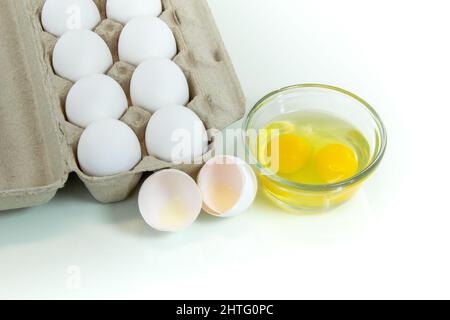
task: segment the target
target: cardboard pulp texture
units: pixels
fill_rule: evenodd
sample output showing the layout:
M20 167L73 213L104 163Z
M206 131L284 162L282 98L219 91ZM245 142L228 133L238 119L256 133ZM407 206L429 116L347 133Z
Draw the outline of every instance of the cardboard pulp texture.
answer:
M94 198L103 203L109 203L124 200L135 189L144 173L150 173L167 168L176 168L195 176L201 165L189 165L175 166L147 155L144 145L145 128L152 114L132 105L121 120L130 126L137 134L141 142L144 158L133 171L113 176L100 178L87 176L80 171L76 158L77 143L82 133L82 129L66 121L64 113L65 98L73 83L55 75L51 63L51 56L57 38L43 31L40 19L41 10L45 0L0 0L0 204L0 211L39 205L50 201L67 180L69 173L75 172L84 183ZM203 120L207 128L222 129L243 117L245 108L245 100L238 80L205 0L163 0L164 11L161 17L170 26L176 37L179 52L174 60L185 72L190 86L191 100L188 106ZM129 86L134 66L118 61L117 42L123 26L105 17L106 0L95 0L104 20L93 30L102 37L111 49L115 62L107 74L119 82L129 97Z

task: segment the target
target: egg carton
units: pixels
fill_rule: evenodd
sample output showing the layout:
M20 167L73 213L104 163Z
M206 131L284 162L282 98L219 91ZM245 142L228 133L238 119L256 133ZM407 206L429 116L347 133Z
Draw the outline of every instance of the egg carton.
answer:
M89 177L81 171L77 162L76 151L78 142L83 130L67 121L64 112L65 99L73 83L56 75L51 64L51 56L57 38L43 30L40 19L40 14L45 0L1 0L0 5L0 80L0 210L28 207L45 203L51 200L59 189L64 186L70 173L75 172L84 183L94 198L103 203L117 202L126 199L139 183L144 173L151 173L168 168L175 168L194 176L200 168L201 164L176 166L147 155L144 138L146 126L152 114L144 109L131 105L129 85L135 67L118 60L118 41L123 25L106 18L106 0L95 0L102 16L102 22L93 30L106 41L114 57L114 65L107 73L122 86L129 100L130 107L121 120L130 126L140 139L144 159L132 171L109 177ZM172 29L178 45L178 53L174 60L183 70L189 82L191 97L188 107L200 117L208 129L223 129L243 117L245 110L245 98L208 6L206 0L163 0L164 11L161 17Z

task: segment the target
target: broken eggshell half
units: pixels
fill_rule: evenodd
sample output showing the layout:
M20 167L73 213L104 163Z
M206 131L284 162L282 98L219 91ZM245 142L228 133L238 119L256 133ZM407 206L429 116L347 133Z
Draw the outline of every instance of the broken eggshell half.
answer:
M202 194L203 200L203 210L209 214L218 217L233 217L244 213L253 203L256 197L258 184L256 176L252 169L244 160L231 156L218 156L208 161L201 170L198 176L197 182Z
M195 222L201 212L202 206L202 198L201 193L196 183L190 176L183 172L172 169L156 172L145 181L140 190L138 201L140 212L146 223L156 230L164 232L176 232L184 230Z

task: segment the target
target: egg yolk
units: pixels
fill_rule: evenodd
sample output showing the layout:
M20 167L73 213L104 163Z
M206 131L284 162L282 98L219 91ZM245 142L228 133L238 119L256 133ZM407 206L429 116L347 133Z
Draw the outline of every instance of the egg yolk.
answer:
M285 134L274 137L267 146L267 153L271 159L271 165L273 166L275 160L277 164L278 173L285 174L291 174L298 171L308 163L311 153L311 148L306 139L292 134Z
M356 174L359 166L356 154L352 149L342 144L330 144L320 150L316 156L316 170L320 177L327 183L336 183L350 178Z
M269 153L272 146L268 147L268 146L273 137L278 137L282 134L286 134L290 133L295 130L295 125L287 121L278 121L270 124L264 129L260 131L258 138L258 144L257 148L258 152L258 160L265 166L270 166L271 161L269 160L268 149Z

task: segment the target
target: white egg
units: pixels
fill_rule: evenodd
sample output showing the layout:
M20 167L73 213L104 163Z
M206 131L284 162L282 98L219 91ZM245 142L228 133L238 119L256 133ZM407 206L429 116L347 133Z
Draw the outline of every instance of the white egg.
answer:
M203 210L210 214L219 217L231 217L239 215L245 212L253 203L257 193L257 179L255 174L249 165L241 159L230 156L219 156L207 162L200 172L197 181L201 191L204 203Z
M175 232L184 230L195 222L201 212L202 206L202 199L200 191L194 180L190 176L180 171L171 169L161 171L154 174L147 179L142 186L139 193L138 203L141 214L145 221L153 228L160 231L169 232Z
M134 106L138 106L146 109L152 112L171 105L186 105L189 101L189 87L186 77L180 67L171 60L163 58L154 58L144 62L137 67L132 77L130 88L131 98Z
M203 155L207 151L208 145L208 136L204 125L200 119L194 112L187 108L182 106L172 106L158 110L150 119L146 132L146 144L148 153L153 156L159 159L177 164L189 164Z
M162 12L162 5L161 0L132 0L134 1L126 0L107 0L107 4L106 9L107 13L107 17L120 23L125 24L131 20L136 17L143 16L151 16L158 17Z
M127 97L122 88L116 81L108 76L102 74L98 74L86 77L76 82L69 92L66 101L66 114L69 121L74 124L80 127L85 128L94 122L107 119L120 119L124 114L128 107Z
M82 29L91 30L99 24L101 20L101 17L98 8L92 0L46 0L43 7L41 17L42 23L44 30L58 37L71 30L78 30Z
M133 130L124 123L118 120L110 119L93 123L83 132L78 145L78 161L83 172L88 175L98 177L109 176L126 172L134 168L141 160L142 154L139 140Z
M86 30L78 30L76 31L70 31L64 34L56 43L53 53L53 66L56 74L71 81L77 81L89 75L105 73L113 64L113 59L110 51L104 40L94 32Z
M162 20L158 18L149 16L135 18L126 24L120 36L118 47L120 60L133 65L137 65L150 58L166 58L171 59L177 54L177 47L175 38L169 26Z

